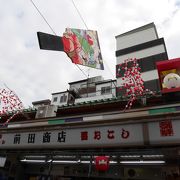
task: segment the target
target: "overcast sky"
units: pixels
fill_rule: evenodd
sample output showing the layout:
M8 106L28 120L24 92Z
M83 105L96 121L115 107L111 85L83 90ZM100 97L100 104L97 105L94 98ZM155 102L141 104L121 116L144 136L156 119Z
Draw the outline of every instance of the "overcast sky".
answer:
M67 83L87 78L70 60L63 52L40 50L39 47L36 33L39 31L49 33L53 33L34 7L30 0L0 0L0 84L0 88L4 87L4 83L10 88L15 91L26 107L32 105L31 102L46 99L51 99L51 93L65 91L69 86ZM103 59L105 62L105 71L97 70L79 66L87 75L89 70L90 77L100 75L104 76L105 79L115 79L115 71L116 59L115 55L116 47L116 43L115 36L125 32L152 22L155 23L159 36L165 38L169 58L173 58L180 57L180 0L74 0L75 3L89 29L98 31L99 38ZM71 0L33 0L37 6L54 30L57 35L62 35L66 27L74 28L87 29L77 12Z

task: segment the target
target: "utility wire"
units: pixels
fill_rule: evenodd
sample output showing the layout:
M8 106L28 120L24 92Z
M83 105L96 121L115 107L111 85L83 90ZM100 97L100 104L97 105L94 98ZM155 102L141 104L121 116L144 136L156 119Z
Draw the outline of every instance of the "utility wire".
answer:
M74 1L75 0L71 0L72 3L76 10L78 14L85 26L88 31L88 27L83 17L80 12L80 11L77 7ZM114 79L114 77L108 65L105 60L102 61L105 63L108 70L112 76ZM115 83L113 81L113 83L115 86L116 87ZM89 70L88 72L88 78L89 76Z
M72 3L76 10L78 14L85 26L88 31L88 29L87 24L86 23L80 12L77 7L74 1L75 0L71 0ZM114 77L108 65L107 64L105 60L104 62L106 65L113 78L114 78ZM88 70L88 75L87 77L86 75L87 79L89 79L90 73L90 67ZM117 88L117 87L114 81L112 81L114 85L115 88ZM88 87L88 80L87 82L87 89ZM82 70L83 74L86 74L83 72ZM105 98L104 94L103 97ZM88 92L87 93L88 95Z
M44 16L36 5L33 1L34 0L30 0L33 5L43 19L49 27L54 34L55 35L57 35L53 29ZM87 76L80 67L76 64L76 65L78 68L85 76L87 79ZM77 11L79 12L75 4L74 3L73 1L73 3L74 5ZM81 16L79 17L83 17L79 14L81 13L77 13ZM84 20L83 21L84 23ZM86 27L87 27L87 26L86 25Z
M84 24L84 25L86 28L87 31L88 29L88 27L84 19L76 5L74 1L75 0L71 0L72 3L78 14L80 18ZM90 72L90 67L88 70L88 75L86 76L88 80Z
M54 34L55 35L56 35L55 31L53 29L44 16L36 5L33 1L34 0L30 0L33 5L43 19ZM88 31L88 27L86 23L85 22L85 21L82 16L75 3L73 0L71 0L72 3L81 19L85 26ZM89 70L88 73L88 77L81 68L76 64L75 64L78 68L88 80L89 78ZM115 83L113 81L113 83L115 86L116 87ZM107 64L108 69L110 70L108 66Z
M113 74L110 69L107 63L105 62L107 61L104 61L106 65L106 66L108 69L113 78L114 78ZM117 86L113 80L114 87L115 86L117 89Z
M77 7L74 1L75 0L71 0L72 3L80 17L86 28L88 31L88 27L85 21Z
M46 23L55 35L56 35L55 31L53 29L46 19L40 11L33 1L34 0L30 0L33 5L41 16Z
M50 24L48 22L44 15L43 15L37 6L33 1L34 0L30 0L33 5L43 19L54 34L55 35L57 35ZM76 10L78 14L85 26L88 31L88 27L85 21L76 5L74 1L75 0L71 0L72 3ZM88 80L89 76L89 72L88 70L88 75L86 75L86 73L76 64L75 64L78 68ZM108 69L112 76L113 78L113 75L110 69L105 60L104 61Z
M76 64L75 64L79 69L85 76L88 80L88 77L80 67Z

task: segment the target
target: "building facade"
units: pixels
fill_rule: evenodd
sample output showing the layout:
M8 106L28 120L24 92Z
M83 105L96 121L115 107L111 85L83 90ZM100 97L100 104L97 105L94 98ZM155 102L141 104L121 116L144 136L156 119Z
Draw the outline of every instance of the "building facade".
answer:
M122 79L124 76L124 70L122 70L120 65L124 63L124 60L128 59L135 58L138 60L139 66L141 69L142 79L144 80L144 84L145 88L150 90L152 91L159 92L160 90L159 83L159 79L156 67L156 62L166 60L168 60L168 56L165 43L163 38L159 38L157 32L156 28L154 23L151 23L135 29L117 36L116 37L116 48L117 46L116 55L116 62L117 62L116 66L117 86L122 86L123 81Z
M17 116L5 126L1 126L0 133L0 179L31 180L39 179L58 180L76 180L88 178L93 180L100 179L110 179L159 180L176 179L180 178L180 135L179 131L180 125L180 97L178 89L171 94L164 94L160 92L159 78L155 64L156 62L168 59L164 41L163 39L158 37L155 25L152 23L123 34L116 37L117 43L117 70L119 64L123 63L125 58L138 58L142 71L142 75L146 86L155 92L146 97L146 104L137 98L131 109L124 109L128 101L128 97L124 98L125 95L116 93L117 87L122 86L122 72L117 76L117 80L105 80L100 76L69 83L69 89L61 92L52 93L52 99L33 102L33 109L25 109ZM12 114L6 114L1 117L2 125ZM98 167L97 158L101 158L100 164L101 168ZM176 95L170 102L169 97L172 97Z

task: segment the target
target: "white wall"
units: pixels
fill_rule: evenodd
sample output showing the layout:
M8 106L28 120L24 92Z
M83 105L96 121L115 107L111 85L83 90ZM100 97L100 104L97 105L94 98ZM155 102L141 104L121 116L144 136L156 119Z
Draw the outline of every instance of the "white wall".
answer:
M122 35L116 37L116 44L117 50L123 49L129 47L139 44L140 44L153 40L157 39L157 37L156 32L154 27L150 27L152 28L142 30L137 32L128 33L124 35L120 36Z
M82 98L75 99L75 104L78 103L84 102L97 100L104 99L112 98L115 97L111 94L106 94L108 95L102 95L90 97Z
M81 94L81 98L93 97L96 96L96 92L92 92L94 93L88 93L88 97L87 94Z
M70 85L69 89L77 89L81 88L85 87L83 88L87 87L87 80L82 81L84 82L78 82L71 85ZM95 82L102 81L103 81L103 77L101 76L98 76L90 78L88 80L88 86L95 86Z
M68 92L63 92L61 93L52 95L51 104L54 105L66 105L68 100ZM67 96L66 102L60 102L61 96L65 95L64 94ZM55 102L53 102L53 101L55 97L57 97L57 101Z
M144 81L148 81L156 79L159 79L158 73L156 69L154 70L145 72L141 74L141 76ZM118 78L117 80L117 84L118 88L120 86L122 86L123 82L122 78Z
M77 90L81 88L82 88L83 84L85 88L86 84L87 86L87 82L80 82L72 85L70 85L69 89L72 90L73 89L77 89Z
M116 97L116 87L115 89L116 85L116 82L112 83L114 82L106 82L108 83L97 84L96 87L96 94L92 94L94 95L90 97L85 97L76 99L75 102L75 103L79 103L89 101L104 99ZM109 86L113 88L111 92L109 94L105 94L101 95L101 89L102 87L106 87Z
M109 83L97 84L96 87L96 96L100 96L101 94L101 89L102 87L106 87L110 86L112 89L111 94L114 96L116 96L116 89L115 88L116 82L112 83L114 82L107 82Z
M146 57L151 56L162 53L166 52L165 51L165 47L162 43L162 45L160 45L149 48L134 52L120 56L116 58L117 60L117 64L120 64L124 62L124 60L128 59L129 58L134 58L138 59Z

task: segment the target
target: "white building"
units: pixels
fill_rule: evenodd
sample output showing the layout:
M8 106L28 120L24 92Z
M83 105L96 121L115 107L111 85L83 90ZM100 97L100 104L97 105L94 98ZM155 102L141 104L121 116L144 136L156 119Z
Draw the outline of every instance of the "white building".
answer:
M116 44L117 48L116 53L116 61L117 61L116 65L117 85L118 86L122 86L123 81L122 80L123 74L124 76L124 72L122 69L119 75L117 75L119 73L118 70L120 67L120 65L125 62L123 61L129 58L134 58L138 59L138 62L141 69L142 77L145 83L144 84L145 88L149 89L149 90L157 92L160 90L157 70L156 69L156 62L158 61L167 60L168 58L165 43L163 38L159 38L154 23L151 23L146 25L116 36Z
M68 101L68 91L64 91L60 92L52 93L52 95L51 104L56 105L66 105Z
M105 80L101 77L103 76L98 76L94 77L78 81L72 82L69 83L69 89L66 91L62 92L52 93L52 97L51 104L61 106L69 104L75 104L79 103L92 101L104 99L112 98L116 97L116 80L111 80L113 79L107 80Z

